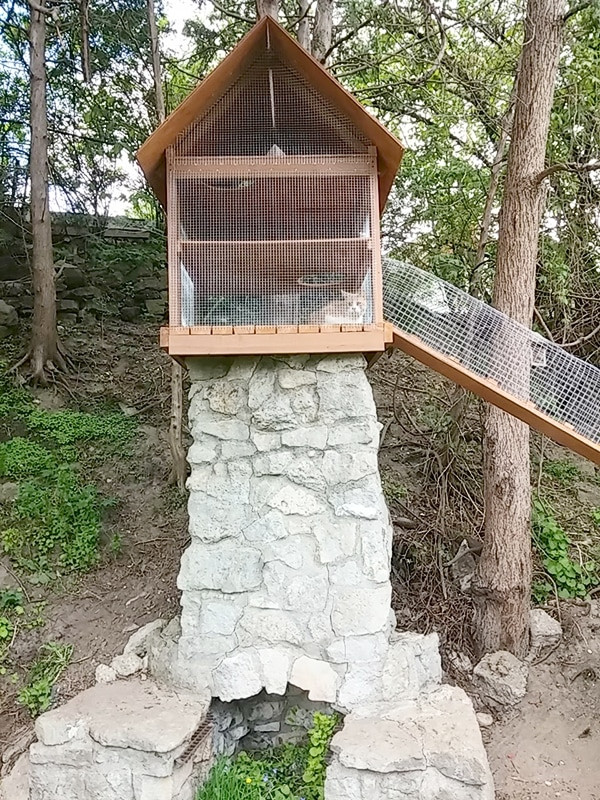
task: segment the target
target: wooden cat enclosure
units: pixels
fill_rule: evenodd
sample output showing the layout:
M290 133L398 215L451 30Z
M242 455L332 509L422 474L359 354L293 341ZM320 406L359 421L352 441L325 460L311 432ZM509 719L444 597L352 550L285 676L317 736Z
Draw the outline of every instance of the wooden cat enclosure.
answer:
M384 324L379 233L380 216L402 156L402 145L271 18L263 18L143 145L137 158L149 182L166 209L168 225L169 325L161 330L161 346L173 355L382 351L392 340L390 325Z

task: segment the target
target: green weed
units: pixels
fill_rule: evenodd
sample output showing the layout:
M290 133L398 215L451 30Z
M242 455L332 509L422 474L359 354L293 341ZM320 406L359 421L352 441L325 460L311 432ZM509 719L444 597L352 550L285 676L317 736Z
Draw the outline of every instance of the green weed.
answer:
M307 745L284 745L260 754L241 753L234 759L222 758L214 766L205 785L198 791L197 800L323 800L326 760L332 735L337 723L337 717L315 713L312 727L309 732Z
M568 461L554 460L545 460L542 467L544 473L549 476L564 484L569 484L580 478L580 471L576 465Z
M52 694L53 686L70 663L73 651L72 645L62 645L50 642L42 646L38 657L31 667L26 685L18 693L18 702L26 708L33 717L37 716L47 710L52 702Z
M564 598L586 597L590 589L599 583L598 565L594 559L577 560L571 559L571 540L557 522L549 505L537 499L534 504L532 520L534 543L542 558L543 565L554 583L559 597ZM552 584L547 581L537 582L534 588L534 598L539 602L544 600L552 590Z
M405 500L408 496L408 492L405 486L399 483L398 483L386 476L383 476L382 481L382 488L387 502L397 502Z
M121 446L128 443L134 435L137 425L135 420L120 413L91 414L86 412L68 410L49 412L42 409L34 409L28 416L26 423L29 430L60 445L69 445L85 443L92 441L101 442L105 444Z
M5 442L0 442L0 477L16 480L27 478L42 474L52 468L56 464L54 454L33 440L17 437Z
M32 571L46 570L55 560L61 567L77 571L85 571L95 564L99 557L98 548L101 525L101 504L94 486L82 484L74 470L68 467L58 467L52 481L45 484L32 480L21 483L18 496L11 510L11 526L3 531L0 537L4 550L22 566Z

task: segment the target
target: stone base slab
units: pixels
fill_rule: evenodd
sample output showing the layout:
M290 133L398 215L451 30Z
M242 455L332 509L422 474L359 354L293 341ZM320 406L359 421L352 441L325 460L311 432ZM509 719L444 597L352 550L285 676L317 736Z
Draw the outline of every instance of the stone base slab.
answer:
M463 690L445 685L415 699L394 704L380 703L356 711L346 717L343 728L332 740L333 761L328 768L325 790L326 800L436 800L494 800L493 782L473 707Z
M43 714L36 722L37 741L30 748L30 800L162 800L193 800L196 788L210 766L212 745L211 736L196 749L193 745L194 735L205 720L210 700L207 696L189 694L158 685L150 680L134 679L88 689L61 707Z

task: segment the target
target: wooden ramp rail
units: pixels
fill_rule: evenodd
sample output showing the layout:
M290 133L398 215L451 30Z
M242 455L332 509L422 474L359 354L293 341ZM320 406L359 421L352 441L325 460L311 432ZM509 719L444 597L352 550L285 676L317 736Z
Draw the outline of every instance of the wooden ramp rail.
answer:
M569 425L553 419L538 408L530 401L520 399L505 391L494 381L474 373L459 362L440 353L423 342L416 336L408 334L393 326L392 330L393 340L392 346L411 356L449 379L524 422L560 444L600 465L600 445L587 439Z

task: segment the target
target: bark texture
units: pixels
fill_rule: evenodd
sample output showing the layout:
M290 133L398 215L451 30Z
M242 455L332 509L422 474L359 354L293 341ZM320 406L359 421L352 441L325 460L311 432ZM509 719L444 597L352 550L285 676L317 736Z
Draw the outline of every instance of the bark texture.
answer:
M279 12L279 0L256 0L257 15L259 19L267 15L277 20Z
M332 42L333 14L333 0L317 0L317 4L314 24L312 46L312 53L315 58L323 63L326 61Z
M30 119L31 129L30 162L32 251L32 281L34 305L30 346L26 360L30 362L33 382L47 383L47 371L55 366L64 369L66 365L60 352L56 324L56 296L48 190L48 149L45 52L46 26L45 14L31 7L30 12L29 41L30 47Z
M311 0L299 0L298 6L299 8L299 19L297 33L298 40L302 47L310 51L310 20L309 11L311 3Z
M154 5L154 0L147 0L147 15L149 27L151 51L153 79L155 91L155 103L158 120L160 124L165 120L166 114L164 96L162 85L161 76L160 58L158 34Z
M517 82L514 115L502 206L499 221L498 253L494 290L494 303L497 308L527 326L531 325L534 306L539 231L544 201L544 191L537 178L544 168L546 146L563 30L565 10L563 0L528 0L524 43ZM529 428L493 406L486 409L484 448L485 539L474 585L475 610L474 623L475 645L479 655L505 648L521 658L527 652L531 582L531 551L530 518L531 508ZM528 362L514 367L527 375L529 368L529 354L522 354Z

